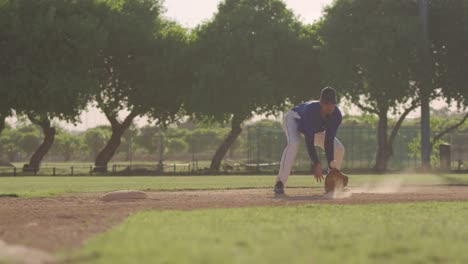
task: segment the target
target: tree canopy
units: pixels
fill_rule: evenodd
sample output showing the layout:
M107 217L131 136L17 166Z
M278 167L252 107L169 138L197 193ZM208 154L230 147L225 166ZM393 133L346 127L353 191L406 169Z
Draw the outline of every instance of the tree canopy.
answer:
M231 122L232 130L213 158L211 170L219 170L220 162L241 131L241 123L256 114L274 114L284 109L287 97L294 97L293 88L297 83L308 84L304 80L315 74L302 67L308 63L300 52L304 47L301 37L304 33L302 26L291 11L285 7L284 2L277 0L228 0L221 3L218 8L218 12L212 20L200 26L196 29L193 47L194 67L194 79L190 102L187 107L189 112L197 116L204 116L220 122Z

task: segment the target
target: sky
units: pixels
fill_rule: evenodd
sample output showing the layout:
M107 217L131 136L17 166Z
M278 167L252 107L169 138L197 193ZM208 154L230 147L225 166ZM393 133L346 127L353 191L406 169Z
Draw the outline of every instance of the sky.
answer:
M217 7L221 0L164 0L165 16L176 21L187 28L192 28L201 23L212 18L217 9ZM309 24L320 18L323 8L333 2L333 0L283 0L289 9L292 9L302 22ZM89 107L81 116L81 122L77 126L61 122L60 125L69 130L85 130L100 125L107 125L109 124L104 115L97 109L93 107ZM137 118L135 123L139 126L143 126L148 123L145 118ZM436 102L432 105L438 108L444 105L442 102ZM349 113L358 113L357 108L352 108ZM14 117L7 120L11 123L15 122ZM417 116L419 112L415 111L410 116ZM122 115L127 114L123 111Z
M165 0L166 16L177 21L186 27L192 28L201 22L210 19L216 11L220 0ZM293 10L295 14L299 16L302 21L306 23L313 23L316 19L320 17L324 6L332 3L332 0L284 0L289 9Z

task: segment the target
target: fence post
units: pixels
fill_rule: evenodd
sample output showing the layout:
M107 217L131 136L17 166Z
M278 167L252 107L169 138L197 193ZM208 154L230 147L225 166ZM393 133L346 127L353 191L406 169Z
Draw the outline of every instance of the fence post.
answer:
M13 172L13 176L17 176L17 171L16 167L14 167Z
M160 172L163 173L164 171L163 159L164 153L164 146L163 141L164 139L163 134L161 128L158 128L159 135L158 154L158 161Z
M355 137L355 129L354 125L352 126L350 126L351 132L351 140L349 140L347 141L351 144L350 153L354 153L352 154L356 153L354 152L355 148L354 140L353 140ZM351 166L354 170L355 168L354 159L354 155L351 159L351 161L350 168Z
M53 167L53 176L56 176L56 169L57 168Z
M75 167L71 166L71 176L74 176L74 168Z
M176 164L174 162L173 169L174 169L174 173L176 173Z
M269 161L267 162L271 162L273 153L273 149L272 148L274 143L273 142L273 138L272 131L270 130L268 130L267 137L268 141L267 148L267 154L266 152Z
M450 171L451 167L451 148L449 144L440 144L439 146L440 164L440 168L445 171Z
M194 171L195 167L195 148L196 150L194 143L194 138L193 133L190 137L191 150L192 158L192 172Z
M259 137L259 127L257 127L255 133L256 131L256 148L257 152L256 154L257 168L257 172L261 171L260 170L260 148L259 144L260 146Z
M195 170L195 158L193 153L192 160L192 172L196 171Z
M247 158L246 161L246 163L248 163L250 159L251 142L250 137L250 128L248 125L247 129L246 133L247 133L246 139L247 137L247 142L245 150L246 152L245 154Z

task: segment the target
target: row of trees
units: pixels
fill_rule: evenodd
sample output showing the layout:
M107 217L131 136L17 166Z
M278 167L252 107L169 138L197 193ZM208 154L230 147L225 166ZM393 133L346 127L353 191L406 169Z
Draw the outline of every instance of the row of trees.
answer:
M198 128L194 129L174 128L167 129L162 133L158 127L152 126L146 126L138 129L132 125L122 136L122 141L116 152L122 160L157 161L162 146L164 158L175 159L182 157L186 160L192 158L191 153L196 154L199 159L201 154L205 154L221 143L227 132L225 128ZM55 126L56 132L53 145L48 153L49 160L58 161L89 161L94 160L110 139L112 134L111 126L100 126L81 132L72 133ZM13 129L7 125L0 137L0 158L9 162L19 162L31 156L38 147L43 136L40 129L33 125L22 125Z
M429 135L429 101L442 96L449 102L454 100L462 107L467 105L468 90L464 81L468 70L464 63L468 56L468 1L421 0L417 1L353 0L339 0L325 10L322 20L312 25L303 25L281 0L224 0L213 18L190 32L161 16L161 2L157 0L85 0L79 1L57 0L0 0L0 131L4 126L4 118L13 113L26 116L43 130L44 141L31 158L29 166L36 168L53 143L56 131L51 125L52 118L74 122L88 103L95 102L109 120L112 132L109 141L96 155L95 166L104 169L121 143L121 139L136 117L145 115L162 128L183 115L201 120L229 124L230 131L212 159L211 170L219 170L222 159L240 134L245 121L257 114L277 114L291 104L317 97L323 85L335 85L341 94L367 113L378 115L378 149L375 169L384 170L392 154L392 144L407 114L421 105L422 111L422 158L427 166ZM401 112L389 135L389 112ZM124 109L128 114L122 121L117 117Z
M2 0L1 9L2 59L1 76L4 81L1 88L4 110L1 115L2 120L14 110L18 115L24 115L41 127L44 133L44 141L31 158L29 167L38 168L42 159L52 145L56 131L50 124L53 118L75 122L81 110L91 101L95 101L111 123L112 135L107 145L98 153L95 163L96 167L105 169L121 142L121 137L136 117L144 115L162 126L172 122L181 112L181 105L184 104L184 114L213 121L232 123L232 130L213 158L212 169L218 170L223 156L241 132L241 124L255 114L276 112L284 106L287 92L292 93L285 87L309 88L312 69L306 67L315 63L314 56L306 56L314 51L310 35L281 1L227 1L220 4L218 13L212 20L189 33L173 22L163 19L161 15L161 3L156 0L86 1L42 0L32 3L26 0ZM122 109L129 113L122 121L117 118Z
M421 110L421 144L423 167L429 167L430 146L429 101L442 96L449 102L456 101L459 106L467 106L468 90L466 79L468 68L463 63L468 57L468 1L446 1L430 0L408 1L384 1L361 0L357 1L338 1L327 9L324 17L317 27L323 41L321 56L327 81L338 87L344 87L345 96L364 112L378 115L378 151L376 159L376 169L384 171L393 152L392 145L403 121L410 112L420 106ZM388 116L391 112L400 114L399 120L390 128L388 122Z
M44 135L43 142L32 156L27 167L38 168L44 156L51 147L57 131L51 125L51 119L57 119L76 123L80 113L93 100L104 113L111 124L112 135L105 147L96 156L96 166L105 169L108 162L120 144L122 135L136 116L145 115L162 124L170 122L179 110L184 95L189 87L189 75L184 60L188 44L188 35L180 26L161 18L161 7L158 1L143 0L107 1L86 0L82 1L50 0L29 1L25 0L2 0L0 4L0 40L0 76L2 81L1 90L0 129L4 127L4 118L14 111L21 116L27 116L32 123L41 127ZM117 118L119 111L124 109L130 113L122 122Z
M114 161L134 161L138 162L149 161L154 163L161 157L165 160L178 161L207 160L221 143L228 132L228 128L217 126L198 124L188 122L162 130L158 127L149 125L139 128L132 126L122 135L122 142L113 158ZM285 143L285 139L280 122L272 120L261 120L244 127L244 131L230 148L226 158L242 162L252 163L258 160L262 162L276 162L280 156ZM112 131L110 126L100 126L80 132L69 132L55 125L57 133L53 145L48 154L47 161L84 162L93 161L111 137ZM347 146L347 166L352 166L356 160L362 160L364 156L370 162L376 149L376 135L367 133L378 126L377 116L371 115L345 116L338 138ZM23 161L32 155L38 146L42 135L41 130L30 124L19 124L17 128L6 127L0 137L0 159L11 162L18 162ZM393 154L393 158L399 161L420 157L420 137L414 129L419 123L419 119L409 119L404 122L395 146L399 151ZM431 109L431 130L437 134L459 123L463 117L449 112L445 109L437 110ZM468 133L468 123L464 123L454 137L441 138L434 138L432 145L431 165L439 166L439 145L445 142L454 143L454 152L462 146L464 142L456 142L457 136ZM398 120L391 118L388 123L393 126ZM303 152L304 158L308 159L307 154ZM363 152L368 154L363 156Z

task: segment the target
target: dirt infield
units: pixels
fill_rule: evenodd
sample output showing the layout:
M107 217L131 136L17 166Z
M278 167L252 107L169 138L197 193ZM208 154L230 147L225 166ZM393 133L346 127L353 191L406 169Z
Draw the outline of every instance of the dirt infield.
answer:
M172 191L148 192L148 199L142 200L129 200L106 202L99 200L103 193L81 193L49 198L0 198L0 239L9 244L21 245L50 252L73 249L79 246L88 238L97 233L102 232L120 223L130 215L136 212L149 209L160 210L189 210L201 208L227 208L261 206L283 206L315 203L326 204L362 204L430 201L468 201L468 186L403 187L396 189L391 188L368 188L364 187L352 189L352 196L347 198L333 199L323 195L323 189L311 188L287 188L285 196L275 197L271 189L210 190L202 191Z

